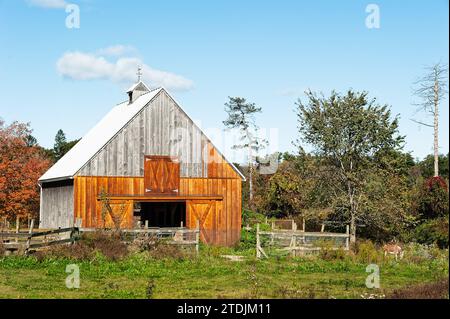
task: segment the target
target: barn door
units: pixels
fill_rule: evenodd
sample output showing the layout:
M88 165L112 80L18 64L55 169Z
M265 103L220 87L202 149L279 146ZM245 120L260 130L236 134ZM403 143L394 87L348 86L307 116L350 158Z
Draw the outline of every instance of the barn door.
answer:
M146 195L155 194L178 194L179 190L180 176L180 166L179 161L175 158L167 156L145 156L144 171L144 190Z
M99 214L101 211L101 217L96 223L95 227L101 227L114 229L117 228L133 228L133 210L134 204L132 200L110 200L106 201L98 200L96 206L96 210Z
M219 243L219 238L218 219L220 215L221 207L221 201L209 200L189 200L187 202L186 225L189 229L195 229L198 219L200 228L200 239L204 242L210 244Z

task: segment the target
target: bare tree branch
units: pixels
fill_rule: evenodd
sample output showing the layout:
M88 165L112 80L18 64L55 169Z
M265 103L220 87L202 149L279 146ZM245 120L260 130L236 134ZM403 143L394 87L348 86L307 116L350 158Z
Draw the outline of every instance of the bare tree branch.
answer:
M409 119L412 121L418 124L423 125L429 127L434 127L434 125L429 124L421 122L422 121L413 120L415 119Z

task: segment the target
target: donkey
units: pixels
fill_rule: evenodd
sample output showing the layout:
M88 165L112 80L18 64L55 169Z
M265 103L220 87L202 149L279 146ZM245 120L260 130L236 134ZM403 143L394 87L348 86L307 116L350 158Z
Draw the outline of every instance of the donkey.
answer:
M398 258L402 259L404 254L404 252L401 246L399 245L394 241L393 242L386 244L383 247L384 254L386 257L388 253L389 254L394 255L396 260L398 260Z

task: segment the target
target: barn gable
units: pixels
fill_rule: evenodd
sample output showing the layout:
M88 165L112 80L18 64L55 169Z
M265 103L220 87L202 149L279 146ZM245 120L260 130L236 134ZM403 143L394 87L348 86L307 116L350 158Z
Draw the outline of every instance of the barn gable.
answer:
M177 156L181 161L180 175L186 177L208 177L208 169L213 161L219 161L224 165L229 165L236 176L244 180L244 176L233 164L226 160L213 144L166 91L161 88L148 91L141 95L132 103L124 102L115 107L62 158L45 173L38 181L43 182L68 179L77 176L143 176L143 159L145 154ZM147 88L144 84L137 83L127 91L134 94Z
M169 96L165 90L161 90L135 117L122 128L117 133L109 142L84 165L76 175L85 176L144 176L144 154L175 156L180 160L180 177L207 177L208 139L189 117L185 114L175 101Z

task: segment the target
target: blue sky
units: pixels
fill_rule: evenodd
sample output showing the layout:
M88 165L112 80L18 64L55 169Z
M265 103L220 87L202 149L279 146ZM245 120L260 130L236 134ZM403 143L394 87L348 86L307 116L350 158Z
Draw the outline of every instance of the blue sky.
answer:
M0 0L0 117L9 122L15 120L30 122L39 143L47 147L52 146L57 129L62 128L70 139L81 137L114 105L126 99L124 90L134 82L135 64L142 64L147 84L154 86L164 85L194 120L201 121L201 127L223 129L224 105L228 96L242 96L262 107L264 112L257 118L259 126L267 130L277 131L272 148L282 151L293 150L292 141L297 137L294 104L307 88L328 94L333 89L343 92L350 88L367 91L381 103L391 104L393 113L401 115L400 132L407 136L405 150L420 158L432 152L432 129L418 126L410 120L414 115L412 84L423 72L424 66L440 61L449 64L448 0L418 1L324 1L139 1L73 0L80 7L80 28L66 28L65 0ZM448 153L449 118L447 98L441 107L440 134L441 153ZM380 9L380 29L368 29L365 24L366 5L376 3ZM427 120L419 113L415 118Z

